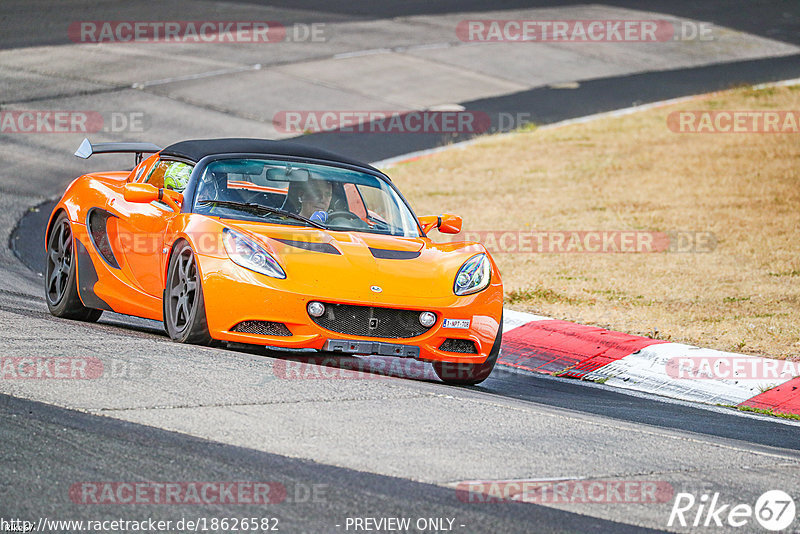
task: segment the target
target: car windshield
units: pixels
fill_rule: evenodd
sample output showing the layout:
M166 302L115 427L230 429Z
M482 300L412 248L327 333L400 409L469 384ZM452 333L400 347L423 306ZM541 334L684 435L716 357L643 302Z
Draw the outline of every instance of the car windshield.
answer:
M385 181L373 175L349 169L325 165L250 158L216 160L207 165L198 184L194 211L212 216L300 226L318 227L336 231L358 231L408 237L419 237L420 233L414 216L397 192Z

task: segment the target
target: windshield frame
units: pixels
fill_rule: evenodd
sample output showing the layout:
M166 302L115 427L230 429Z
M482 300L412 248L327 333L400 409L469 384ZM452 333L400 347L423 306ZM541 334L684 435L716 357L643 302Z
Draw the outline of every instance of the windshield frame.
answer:
M215 161L230 159L258 159L313 164L341 168L358 172L376 177L391 189L408 210L416 224L418 235L413 237L427 237L417 216L410 204L388 176L378 171L369 168L336 161L276 154L256 153L231 153L227 154L217 154L206 156L196 163L184 193L184 201L181 213L198 213L196 209L198 186L207 166ZM325 231L338 232L363 232L363 229L346 229L326 228ZM309 226L297 225L301 228L316 228ZM264 224L273 224L265 221ZM388 234L376 234L380 235L390 235Z

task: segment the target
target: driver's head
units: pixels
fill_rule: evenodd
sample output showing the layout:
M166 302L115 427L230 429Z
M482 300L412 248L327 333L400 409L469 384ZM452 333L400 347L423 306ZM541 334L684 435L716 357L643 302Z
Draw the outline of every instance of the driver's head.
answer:
M174 162L169 167L165 173L164 178L164 187L181 193L185 190L192 172L192 166L181 162Z
M323 180L309 179L299 191L298 198L301 207L300 216L310 217L315 211L328 211L331 203L332 193L332 186L330 182Z

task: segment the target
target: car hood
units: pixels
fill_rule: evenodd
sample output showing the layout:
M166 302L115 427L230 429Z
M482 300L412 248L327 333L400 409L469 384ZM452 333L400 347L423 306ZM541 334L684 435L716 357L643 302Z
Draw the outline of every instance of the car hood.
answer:
M319 298L348 299L388 303L397 298L433 298L452 297L454 278L461 265L472 255L485 251L482 246L472 243L455 243L437 244L426 238L409 238L359 232L328 231L312 228L284 227L254 223L225 221L230 226L253 236L268 249L284 269L292 285Z

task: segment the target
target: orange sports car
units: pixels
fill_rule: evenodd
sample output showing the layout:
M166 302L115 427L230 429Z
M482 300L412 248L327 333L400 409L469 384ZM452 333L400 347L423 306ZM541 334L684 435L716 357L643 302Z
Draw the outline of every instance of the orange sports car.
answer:
M162 321L169 336L177 342L205 344L215 340L289 349L313 349L327 353L391 356L431 361L439 377L452 384L477 384L488 376L495 365L501 346L503 301L502 280L493 259L481 244L464 242L435 243L426 235L433 230L451 234L460 232L461 218L453 215L418 217L387 175L364 163L292 142L251 139L212 139L179 142L163 149L149 143L91 143L86 139L75 154L86 159L93 154L127 152L137 154L133 171L89 173L73 181L55 207L46 230L46 300L52 315L95 322L104 310Z

